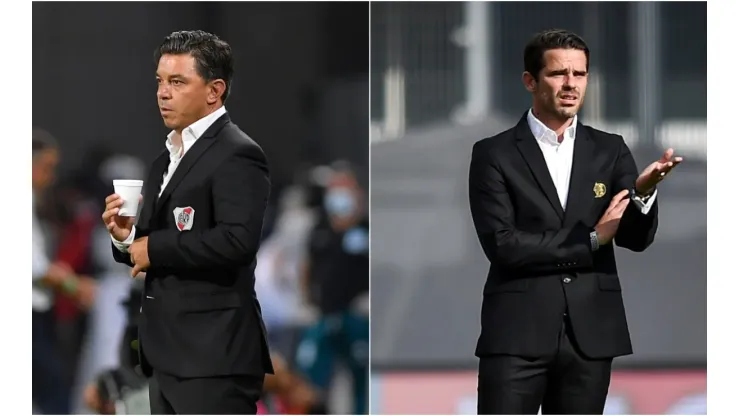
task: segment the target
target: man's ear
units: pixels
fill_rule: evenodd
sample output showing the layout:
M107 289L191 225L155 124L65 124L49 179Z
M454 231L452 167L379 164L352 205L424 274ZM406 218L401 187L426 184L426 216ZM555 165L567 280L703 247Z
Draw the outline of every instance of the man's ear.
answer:
M526 71L522 74L522 81L525 87L530 93L534 93L536 91L537 83L537 79L530 73Z
M207 103L210 105L216 104L220 98L221 100L226 89L226 84L224 80L220 79L216 79L208 82L208 88Z

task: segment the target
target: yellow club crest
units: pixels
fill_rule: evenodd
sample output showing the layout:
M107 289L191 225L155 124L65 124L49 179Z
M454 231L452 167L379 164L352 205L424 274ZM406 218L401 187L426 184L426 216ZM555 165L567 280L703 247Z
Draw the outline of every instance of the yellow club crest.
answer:
M605 184L597 182L594 186L593 190L595 195L595 198L599 198L603 197L606 193L606 188Z

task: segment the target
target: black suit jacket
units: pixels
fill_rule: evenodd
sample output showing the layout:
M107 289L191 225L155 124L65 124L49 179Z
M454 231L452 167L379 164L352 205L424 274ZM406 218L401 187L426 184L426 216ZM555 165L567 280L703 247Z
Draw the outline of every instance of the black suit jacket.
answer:
M269 173L265 156L261 148L235 125L226 113L215 121L185 154L162 195L158 197L164 174L169 162L169 155L166 150L154 162L145 183L143 205L136 227L136 238L148 236L148 251L151 267L147 270L139 326L139 348L144 374L151 375L152 368L179 377L205 377L244 374L260 375L273 372L260 308L254 288L254 274L265 209L270 190ZM176 208L192 208L192 229L182 231L177 227ZM132 266L129 255L112 246L116 261Z
M528 357L541 357L555 352L564 312L569 314L577 344L585 355L595 359L631 354L632 350L614 252L614 244L635 251L643 251L653 242L658 223L657 199L646 216L631 201L625 212L614 242L591 251L590 233L608 206L613 196L621 190L633 188L637 175L635 161L621 136L607 133L578 123L574 147L573 164L566 209L562 208L543 155L528 125L525 115L515 127L495 136L478 141L473 148L469 177L469 198L473 221L482 247L491 264L484 290L481 318L482 328L475 355L510 354ZM601 197L597 192L603 184L606 193Z

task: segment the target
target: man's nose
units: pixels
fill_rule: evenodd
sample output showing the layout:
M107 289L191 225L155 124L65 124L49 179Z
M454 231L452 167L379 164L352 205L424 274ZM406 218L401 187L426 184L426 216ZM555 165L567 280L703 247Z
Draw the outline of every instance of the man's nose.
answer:
M169 99L170 97L170 89L165 86L160 86L157 91L157 98L161 100Z
M575 86L574 81L574 77L571 75L569 74L564 77L563 87L572 88Z

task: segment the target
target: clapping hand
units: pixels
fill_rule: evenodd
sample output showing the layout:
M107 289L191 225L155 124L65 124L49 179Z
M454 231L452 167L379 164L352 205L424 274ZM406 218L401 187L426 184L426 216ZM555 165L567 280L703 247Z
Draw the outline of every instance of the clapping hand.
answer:
M665 179L670 172L683 161L683 157L674 157L674 149L668 148L659 160L652 163L646 167L636 180L635 189L636 192L641 195L645 195L650 193L654 190L658 183Z

